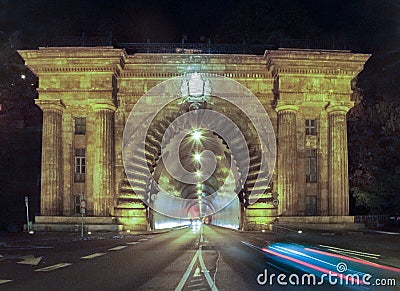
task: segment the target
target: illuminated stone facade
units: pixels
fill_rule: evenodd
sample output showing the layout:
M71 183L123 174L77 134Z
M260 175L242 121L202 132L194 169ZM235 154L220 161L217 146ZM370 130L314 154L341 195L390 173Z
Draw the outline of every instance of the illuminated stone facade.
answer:
M28 66L39 78L39 99L35 100L43 112L42 166L41 191L41 216L68 217L79 216L77 205L82 194L87 202L87 216L115 218L114 222L129 225L135 229L148 229L150 215L140 199L140 180L137 189L132 189L125 179L122 158L122 136L125 122L136 101L151 88L164 80L190 72L210 72L236 80L253 92L264 106L273 124L277 138L278 159L271 184L260 191L262 198L255 204L242 208L241 221L242 228L269 223L275 216L345 216L349 214L346 113L352 108L351 93L351 81L362 69L369 55L352 53L345 51L326 51L285 49L266 51L264 56L254 55L166 54L141 54L127 55L124 50L107 47L79 47L73 48L41 48L37 50L19 51ZM272 205L272 192L278 192L279 204L277 208ZM147 100L152 104L158 100ZM143 192L147 184L143 181Z

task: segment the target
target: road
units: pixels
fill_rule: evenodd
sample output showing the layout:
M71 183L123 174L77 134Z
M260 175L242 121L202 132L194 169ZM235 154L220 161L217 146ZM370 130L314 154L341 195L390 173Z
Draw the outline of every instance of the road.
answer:
M205 225L200 227L188 227L155 234L123 234L103 237L98 235L86 240L74 239L32 239L30 244L25 241L0 242L0 290L242 290L308 290L310 286L281 285L276 281L278 274L286 274L286 281L290 274L317 273L325 270L331 265L335 267L339 261L346 263L350 270L372 274L377 278L395 278L398 287L388 286L381 290L398 290L400 282L398 235L371 233L333 233L284 231L275 233L243 232ZM325 281L322 286L313 287L316 290L342 290L342 286L331 286ZM363 285L353 289L361 288L368 290L377 287ZM264 284L267 275L276 274L271 280Z

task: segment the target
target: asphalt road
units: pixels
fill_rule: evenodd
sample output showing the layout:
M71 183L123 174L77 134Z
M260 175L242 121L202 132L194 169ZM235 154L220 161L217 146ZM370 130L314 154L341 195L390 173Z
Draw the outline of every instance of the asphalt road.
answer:
M381 278L395 278L398 286L385 286L380 290L399 290L400 281L399 274L400 269L399 236L381 233L368 233L364 232L340 233L283 231L278 233L242 232L209 226L183 228L156 234L95 235L86 240L77 239L75 235L59 238L45 235L27 240L0 240L0 290L299 290L308 290L311 286L281 286L275 281L271 284L262 284L267 271L269 276L283 274L289 275L307 273L309 266L321 269L321 264L330 264L335 267L338 261L344 262L352 269L372 274ZM344 286L331 286L325 283L321 286L311 287L315 290L342 290ZM377 287L364 285L350 288L368 290ZM309 258L309 247L313 252L310 256L318 258L317 263ZM373 263L366 266L365 261Z

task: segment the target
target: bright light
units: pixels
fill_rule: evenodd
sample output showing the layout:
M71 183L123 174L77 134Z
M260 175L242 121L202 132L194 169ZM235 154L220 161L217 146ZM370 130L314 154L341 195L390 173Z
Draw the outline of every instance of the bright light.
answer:
M202 191L201 190L197 190L197 194L202 194Z
M199 177L199 179L202 175L203 174L199 171L196 171L196 175L195 173L196 177Z
M93 233L90 231L86 234L91 235Z
M198 162L202 161L201 160L201 154L200 153L196 153L194 156L194 160Z
M29 231L29 234L34 234L34 231L30 230L32 231Z
M202 135L200 131L199 130L195 130L192 134L192 138L198 142L201 140Z
M128 228L127 233L130 233L130 230Z
M24 79L27 77L23 74L21 74L21 78Z
M302 230L298 230L298 233L301 234L302 232Z
M198 188L202 188L202 183L197 183L196 186Z

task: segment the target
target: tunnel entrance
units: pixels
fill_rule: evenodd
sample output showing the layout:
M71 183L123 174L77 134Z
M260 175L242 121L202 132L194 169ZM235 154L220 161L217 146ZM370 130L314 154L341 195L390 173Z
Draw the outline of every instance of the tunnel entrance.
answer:
M190 126L189 133L180 141L174 141L179 134L175 132L166 149L168 156L168 148L178 149L179 160L185 170L196 175L196 184L191 184L176 180L165 165L165 160L162 156L157 162L153 176L157 183L158 190L163 189L181 198L181 204L178 204L168 196L163 195L163 191L158 191L154 196L154 204L151 208L153 223L155 229L165 228L187 224L194 221L200 221L206 223L216 223L220 225L237 228L239 227L240 209L239 200L235 192L237 181L239 174L236 168L231 169L232 153L221 137L212 131L201 128L201 122L197 121L194 114L189 121L185 119L185 125ZM207 175L206 170L201 164L210 164L215 157L216 163L214 170L207 179L202 179L202 175ZM174 216L165 215L152 209L161 209L166 207L170 209L169 213L180 213ZM168 163L171 167L176 168L175 164L178 160L174 159ZM220 199L215 199L217 194Z
M275 142L273 128L263 107L247 88L232 80L218 76L193 73L161 83L147 93L144 103L138 102L140 109L131 114L124 130L123 158L126 177L123 183L131 186L131 193L125 193L119 197L116 209L127 216L118 219L126 224L141 220L129 217L130 213L138 216L145 211L146 223L150 229L156 229L186 224L194 220L235 228L245 223L244 208L271 191L269 184L272 174L275 161ZM244 101L251 107L258 119L252 119L242 107ZM260 135L256 124L268 129L272 136L268 139L268 134ZM159 99L161 104L154 108L154 103L147 100ZM141 209L138 205L139 198L145 204ZM129 211L131 205L135 210Z

